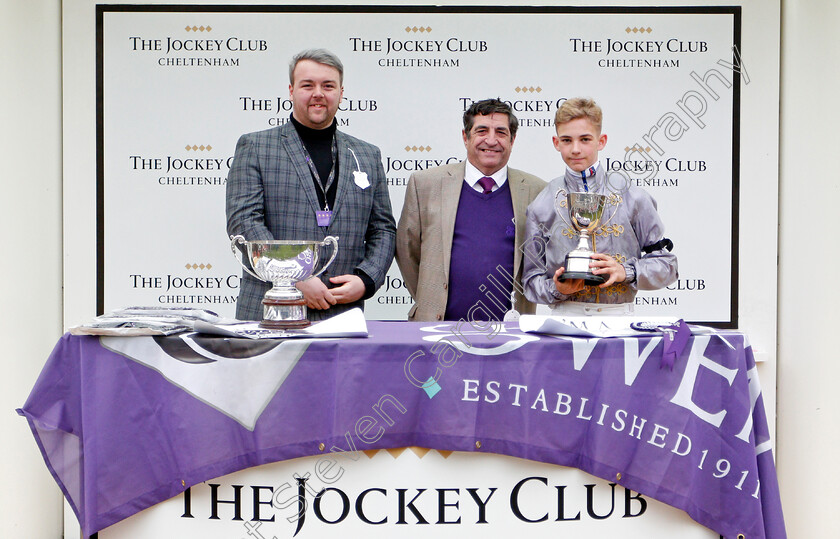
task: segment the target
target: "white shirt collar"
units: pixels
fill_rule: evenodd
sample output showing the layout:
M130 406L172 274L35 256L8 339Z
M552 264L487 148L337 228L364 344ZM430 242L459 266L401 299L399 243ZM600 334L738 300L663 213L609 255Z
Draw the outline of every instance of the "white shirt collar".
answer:
M478 183L479 179L486 176L476 168L469 160L465 160L465 172L464 181L470 186L478 192L482 192L483 188ZM507 179L507 166L505 166L500 169L489 176L494 179L496 185L493 190L494 191L503 186Z

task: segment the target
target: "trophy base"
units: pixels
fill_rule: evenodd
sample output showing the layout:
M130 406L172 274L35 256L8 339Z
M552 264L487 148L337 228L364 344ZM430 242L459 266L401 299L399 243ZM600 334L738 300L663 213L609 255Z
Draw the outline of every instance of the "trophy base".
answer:
M567 280L582 279L586 285L595 286L605 283L607 279L602 276L587 272L565 272L557 278L558 280L563 281Z
M309 326L312 324L307 320L294 320L296 321L288 320L280 321L262 320L259 325L261 328L270 329L301 329Z
M304 299L271 299L265 298L263 301L264 310L263 319L260 323L260 327L268 329L299 329L307 327L312 324L306 317L306 308Z
M577 279L582 279L587 286L596 286L606 282L607 277L601 275L597 275L589 271L590 267L592 251L577 249L566 255L565 264L566 271L557 279L561 281Z

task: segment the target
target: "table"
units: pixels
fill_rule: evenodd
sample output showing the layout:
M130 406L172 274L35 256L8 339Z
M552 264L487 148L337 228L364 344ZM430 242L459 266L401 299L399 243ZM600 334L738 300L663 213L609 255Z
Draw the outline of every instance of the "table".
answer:
M662 337L583 339L521 333L515 324L368 322L370 338L352 339L261 341L199 336L103 338L65 335L56 346L20 413L27 418L46 462L88 535L210 479L253 466L304 456L411 446L453 451L497 453L576 468L686 511L693 519L726 537L786 537L768 430L753 356L746 336L732 330L692 336L672 370L661 366Z

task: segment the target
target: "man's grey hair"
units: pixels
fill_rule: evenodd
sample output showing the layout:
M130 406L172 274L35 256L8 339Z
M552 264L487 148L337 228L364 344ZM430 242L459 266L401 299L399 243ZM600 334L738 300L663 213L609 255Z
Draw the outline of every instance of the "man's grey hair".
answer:
M294 70L299 61L306 60L310 60L336 69L339 73L339 82L343 87L343 64L335 54L325 49L320 48L318 49L307 49L300 52L293 57L289 65L289 78L290 84L294 85Z

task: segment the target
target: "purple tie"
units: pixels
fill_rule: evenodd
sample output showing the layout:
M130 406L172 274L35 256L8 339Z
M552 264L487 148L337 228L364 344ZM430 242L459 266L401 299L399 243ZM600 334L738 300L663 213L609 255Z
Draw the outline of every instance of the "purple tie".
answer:
M496 185L494 179L490 177L485 176L480 178L478 182L483 189L483 194L488 194L492 192L492 188Z

